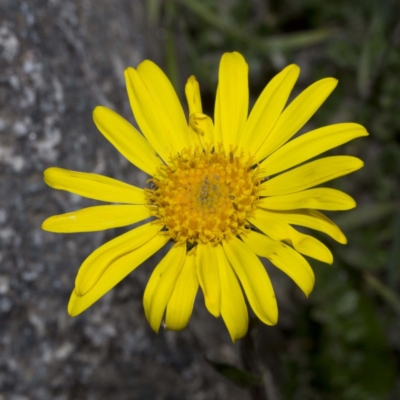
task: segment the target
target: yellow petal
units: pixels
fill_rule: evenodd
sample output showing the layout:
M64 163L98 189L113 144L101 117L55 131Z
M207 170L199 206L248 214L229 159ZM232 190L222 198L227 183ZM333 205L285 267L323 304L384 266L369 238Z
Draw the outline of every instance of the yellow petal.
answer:
M200 139L201 144L204 149L209 150L209 147L213 145L214 141L214 130L213 123L210 117L204 114L200 113L194 113L190 115L189 122L189 130Z
M254 232L250 232L246 235L242 235L242 239L251 250L258 255L267 259L291 278L305 294L308 297L312 290L315 282L314 274L309 264L301 255L291 248L283 243L275 241L264 235Z
M303 91L300 95L295 98L283 112L278 120L269 136L261 146L255 156L257 160L262 160L285 143L304 126L325 100L337 85L337 80L333 78L326 78L316 82Z
M345 236L338 226L331 220L323 214L316 210L308 209L301 209L290 211L291 210L285 211L257 209L255 213L255 217L261 214L265 214L267 217L272 216L280 219L286 223L305 227L325 233L340 243L346 244L347 240Z
M122 257L133 252L160 232L161 226L152 223L148 223L132 230L104 244L89 255L80 267L75 283L75 291L79 296L83 296L93 288L105 272L109 269L115 269L115 263Z
M276 325L278 317L278 311L277 304L273 288L267 273L264 267L258 258L250 248L236 237L223 242L223 248L230 264L238 277L245 292L250 305L254 312L261 321L268 325Z
M225 150L229 151L231 146L236 147L239 143L240 137L247 119L248 111L249 94L248 85L248 66L241 54L235 52L231 53L226 53L222 56L219 69L219 77L216 101L215 118L215 139L216 143L222 142Z
M283 195L298 192L350 173L360 169L364 164L360 159L350 156L332 156L313 161L284 173L265 182L260 187L261 189L258 193L259 196L272 196Z
M213 246L209 243L204 244L199 242L196 249L196 267L198 280L204 295L205 305L207 309L212 315L216 317L220 316L221 306L221 289L218 268L218 261L216 253L215 246Z
M192 146L201 145L206 149L206 143L211 146L213 143L213 124L211 118L202 113L202 107L199 83L192 74L187 81L185 88L185 92L189 109L189 139Z
M253 155L267 138L279 117L286 103L300 72L300 68L296 65L292 64L285 68L271 80L265 88L253 107L245 126L243 134L241 138L240 146L244 149L246 153L249 152Z
M284 241L290 244L300 253L309 256L318 260L329 264L333 264L333 256L329 249L322 243L313 237L299 232L282 220L279 219L279 216L268 215L261 212L256 212L254 216L248 219L250 222L264 233L274 240L279 241Z
M186 253L186 244L174 245L167 254L161 261L154 270L150 278L146 287L143 299L143 303L146 317L152 329L157 333L158 333L165 310L185 261Z
M345 143L358 137L367 136L368 132L360 125L353 123L340 123L313 130L290 141L281 147L268 157L260 164L260 168L266 171L266 174L270 176L290 168L333 148Z
M176 282L175 287L169 300L166 313L166 328L173 330L182 330L187 326L193 309L195 299L199 285L196 272L195 259L194 253L188 253L186 257L184 265Z
M53 216L45 220L42 225L42 229L51 232L62 233L83 232L98 231L130 225L150 217L150 212L148 207L143 205L105 205L101 206L94 206L63 214Z
M233 342L245 336L248 328L248 312L243 293L237 278L232 268L227 259L224 251L221 245L215 246L218 263L219 274L221 285L221 315L226 325Z
M135 119L143 134L158 154L165 162L169 161L171 155L176 153L176 145L173 141L173 132L170 131L171 125L162 125L166 122L162 112L155 101L154 94L151 94L142 78L136 70L132 68L125 69L125 77L128 95L131 106ZM187 126L184 131L187 132Z
M194 113L202 113L202 105L200 91L200 87L198 82L194 76L193 75L189 77L185 86L185 93L189 109L189 115L192 115Z
M54 167L44 170L44 180L46 184L55 189L64 190L88 198L102 201L133 204L145 204L146 201L143 189L133 186L111 178L96 174L79 172Z
M116 285L138 266L164 246L168 240L168 237L161 235L157 235L138 248L131 252L121 254L120 257L115 258L111 265L105 271L92 289L83 296L79 296L75 288L73 291L68 306L68 312L70 316L76 316L84 311L99 299Z
M162 162L151 145L129 122L113 111L105 107L99 106L93 110L93 118L96 125L99 130L122 155L133 164L150 175L154 176L158 167Z
M178 97L169 79L159 67L151 61L145 60L138 66L137 71L145 84L152 99L152 103L147 106L154 108L162 128L161 133L165 131L173 142L175 151L178 152L190 145L189 137L187 133L187 121Z
M327 188L315 188L296 193L289 194L285 195L262 198L257 204L258 207L275 210L292 210L300 208L308 208L335 211L353 209L356 205L354 199L345 193L335 189Z

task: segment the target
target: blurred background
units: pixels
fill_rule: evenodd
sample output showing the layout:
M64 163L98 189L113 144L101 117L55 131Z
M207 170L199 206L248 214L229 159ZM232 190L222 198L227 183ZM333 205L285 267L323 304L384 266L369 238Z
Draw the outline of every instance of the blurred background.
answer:
M315 0L112 0L0 0L0 400L136 399L141 400L286 399L395 400L400 398L400 205L400 1L361 0L326 2ZM162 331L156 336L146 323L141 300L147 279L161 254L149 260L85 313L72 319L65 312L78 268L90 252L126 229L84 234L58 235L41 231L41 222L48 216L81 208L94 202L48 188L42 181L43 170L52 166L99 173L142 186L148 177L127 162L95 129L90 113L98 103L112 108L134 123L123 81L123 69L150 58L167 72L183 102L184 81L193 73L200 82L205 112L212 116L220 57L226 51L239 50L250 64L250 98L253 103L272 76L289 63L298 63L302 71L293 96L316 80L330 75L340 80L336 90L302 131L338 122L357 122L366 126L371 135L334 150L332 154L352 154L365 160L364 169L330 184L351 194L359 205L354 211L330 214L348 237L347 246L338 245L327 237L320 237L332 250L336 259L332 267L311 261L316 274L316 287L308 300L283 273L266 264L274 284L280 308L280 320L277 327L261 326L254 320L247 338L233 345L221 321L208 314L199 293L190 325L182 332Z

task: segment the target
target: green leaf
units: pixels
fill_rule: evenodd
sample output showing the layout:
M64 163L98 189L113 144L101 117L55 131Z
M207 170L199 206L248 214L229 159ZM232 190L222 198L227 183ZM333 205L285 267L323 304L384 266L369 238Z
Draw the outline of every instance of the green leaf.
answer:
M274 50L291 50L310 46L321 42L332 36L333 31L328 29L319 29L307 32L299 32L291 34L281 35L265 38L259 36L251 35L241 29L237 28L226 20L215 14L207 7L197 0L175 0L209 25L220 31L226 35L231 37L263 53Z
M150 26L155 27L159 24L160 20L161 10L162 1L160 0L148 0L146 1L148 21Z

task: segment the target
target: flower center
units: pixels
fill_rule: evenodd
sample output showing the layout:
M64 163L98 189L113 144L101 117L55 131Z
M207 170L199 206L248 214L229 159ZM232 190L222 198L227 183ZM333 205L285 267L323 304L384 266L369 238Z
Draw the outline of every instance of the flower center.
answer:
M178 242L184 242L195 243L199 241L217 243L223 240L239 234L246 230L245 226L246 220L253 210L260 179L257 178L257 168L251 168L253 163L251 158L246 158L242 155L238 156L230 152L227 156L222 149L213 151L194 149L196 150L186 150L172 158L169 166L162 167L159 172L160 178L152 178L153 187L146 190L148 204L154 214L165 227L172 239Z

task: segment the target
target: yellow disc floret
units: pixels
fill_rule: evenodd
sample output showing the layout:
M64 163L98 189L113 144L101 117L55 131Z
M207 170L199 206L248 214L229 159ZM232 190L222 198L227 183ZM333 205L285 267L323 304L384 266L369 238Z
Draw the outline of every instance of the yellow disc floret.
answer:
M160 179L155 177L151 180L153 188L146 190L147 199L152 212L164 226L171 238L177 242L184 242L195 243L199 241L216 243L244 232L246 219L253 210L259 183L257 176L257 168L252 168L252 159L242 155L238 156L231 152L226 155L222 148L218 150L186 150L171 158L169 165L162 167L159 172Z

